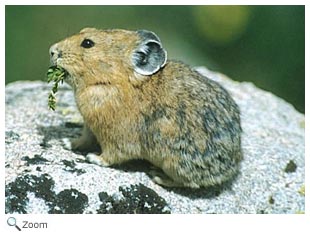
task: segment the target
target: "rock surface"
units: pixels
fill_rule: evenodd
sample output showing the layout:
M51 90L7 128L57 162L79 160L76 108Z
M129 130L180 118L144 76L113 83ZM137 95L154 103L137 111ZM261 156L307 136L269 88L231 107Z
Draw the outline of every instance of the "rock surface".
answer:
M100 167L86 162L83 155L66 149L64 139L78 137L82 127L82 119L76 108L72 90L66 85L62 85L58 93L56 112L47 109L47 99L51 86L43 82L16 82L6 86L5 159L5 180L6 184L5 201L6 213L303 213L305 209L304 182L304 116L296 111L291 105L271 94L261 90L249 83L237 83L220 74L212 72L204 68L197 68L201 73L218 82L228 90L240 107L243 132L242 145L244 156L239 176L229 185L196 190L186 189L167 189L153 183L148 174L151 167L147 162L135 161L112 168Z

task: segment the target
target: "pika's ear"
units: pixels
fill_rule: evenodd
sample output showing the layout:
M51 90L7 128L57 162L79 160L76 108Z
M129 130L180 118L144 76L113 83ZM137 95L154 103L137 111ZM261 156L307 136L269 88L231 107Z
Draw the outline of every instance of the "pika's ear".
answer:
M137 33L141 39L141 42L133 53L132 56L132 62L134 67L134 71L142 75L151 75L155 73L166 64L167 58L167 52L163 48L161 44L160 40L157 35L152 32L144 30L138 30Z

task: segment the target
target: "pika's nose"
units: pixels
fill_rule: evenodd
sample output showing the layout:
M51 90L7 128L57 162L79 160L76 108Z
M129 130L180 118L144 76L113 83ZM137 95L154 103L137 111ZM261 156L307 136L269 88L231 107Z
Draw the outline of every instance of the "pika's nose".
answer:
M49 50L50 56L52 59L56 59L62 57L62 51L60 50L59 49L55 43L53 46L51 46Z

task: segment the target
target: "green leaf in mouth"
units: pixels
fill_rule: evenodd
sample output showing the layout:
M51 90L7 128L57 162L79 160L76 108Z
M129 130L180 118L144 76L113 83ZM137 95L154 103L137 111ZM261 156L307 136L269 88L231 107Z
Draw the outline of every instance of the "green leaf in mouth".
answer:
M68 74L66 70L59 66L50 66L47 72L47 83L54 82L54 84L50 93L49 92L48 101L48 106L51 110L55 111L56 105L56 99L55 94L57 93L58 89L58 85L59 83L63 83L63 81L67 76Z

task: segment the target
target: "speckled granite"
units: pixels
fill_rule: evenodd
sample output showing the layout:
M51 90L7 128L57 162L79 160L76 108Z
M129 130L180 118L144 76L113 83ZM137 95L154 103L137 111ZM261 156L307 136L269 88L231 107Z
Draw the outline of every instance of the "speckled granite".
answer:
M197 190L185 189L167 189L153 183L148 174L151 167L147 162L135 161L112 168L104 168L86 162L83 154L66 149L64 139L78 137L82 127L82 119L76 109L72 91L67 85L63 85L58 93L57 107L55 113L47 109L47 99L51 86L43 82L16 82L6 86L5 149L6 213L302 213L305 209L304 182L304 124L304 116L283 100L248 83L237 83L220 74L211 72L205 68L197 68L201 73L223 85L231 94L240 107L243 132L242 141L244 156L239 176L232 182L222 186Z

